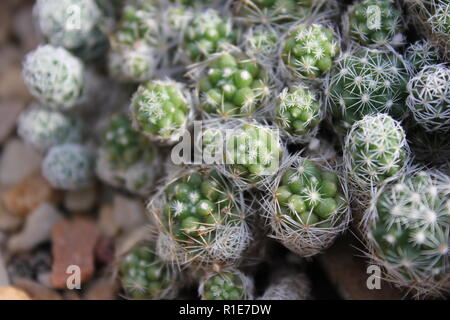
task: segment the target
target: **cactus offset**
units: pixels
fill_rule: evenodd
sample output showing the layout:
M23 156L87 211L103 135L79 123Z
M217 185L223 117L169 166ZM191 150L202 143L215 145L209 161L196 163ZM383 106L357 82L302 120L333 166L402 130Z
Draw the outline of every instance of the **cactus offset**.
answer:
M405 52L405 58L409 63L415 73L417 73L427 66L437 64L442 60L441 56L437 48L432 45L429 41L419 40L414 43L409 45Z
M241 272L237 270L229 268L216 273L210 273L205 276L199 287L199 294L202 300L251 300L253 297L252 290L253 292L253 285L251 279L246 276Z

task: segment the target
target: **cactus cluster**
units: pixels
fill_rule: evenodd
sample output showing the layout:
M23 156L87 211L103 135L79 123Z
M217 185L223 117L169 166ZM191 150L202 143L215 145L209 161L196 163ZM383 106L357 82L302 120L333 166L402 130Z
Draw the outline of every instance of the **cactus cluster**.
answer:
M192 109L189 94L181 83L170 80L153 80L139 86L138 90L133 95L130 107L134 123L141 132L152 140L166 144L170 144L176 142L186 129L192 115Z
M75 190L90 187L94 182L94 163L93 158L89 150L84 146L80 144L67 143L61 145L55 146L50 149L46 155L42 164L42 172L44 176L54 188L66 190Z
M215 117L219 116L223 118L250 116L264 107L271 93L269 75L258 62L242 54L232 54L225 52L213 58L207 65L206 70L202 71L203 76L198 81L198 86L200 97L200 107L207 117Z
M44 152L54 146L66 143L77 143L81 141L82 135L80 122L67 116L59 111L46 109L36 104L32 104L26 111L21 114L18 120L18 132L21 138L39 151Z
M354 52L346 52L338 59L327 81L325 93L327 98L327 104L335 125L339 131L347 131L353 123L361 119L366 115L381 113L388 113L397 117L403 117L406 109L404 102L406 95L406 86L408 79L408 74L402 57L394 53L365 49L359 49Z
M43 45L26 55L23 65L23 75L25 83L34 97L47 107L62 111L67 111L73 109L82 98L85 88L85 71L83 63L76 57L62 47L56 47L49 45Z
M172 298L176 295L177 291L178 272L168 263L162 260L155 254L151 244L145 243L141 243L134 246L123 258L119 266L120 280L125 291L127 297L131 299L165 299Z
M449 281L449 225L450 177L438 171L419 171L408 173L395 183L386 185L373 197L370 209L371 218L368 231L369 239L375 261L384 267L388 278L399 285L414 288L419 296L439 293Z
M292 78L305 77L309 79L315 79L319 77L324 73L331 69L335 56L339 54L340 48L334 29L317 24L301 24L291 28L283 41L281 57Z
M266 210L265 214L272 231L272 237L282 242L286 247L302 256L311 256L330 246L336 236L344 230L349 220L348 196L344 180L334 171L326 166L319 166L319 162L301 157L297 155L287 161L285 168L281 170L275 182L267 191L267 198L263 200L263 206Z
M361 45L368 46L375 46L377 47L385 45L398 46L404 44L404 37L401 33L405 27L400 10L397 9L394 0L363 0L350 8L347 14L347 23L346 28L348 29L349 37L354 41Z
M399 122L393 119L389 115L383 114L365 116L362 120L355 122L346 137L344 148L345 167L348 180L358 198L366 196L375 188L387 180L391 180L399 176L408 163L408 159L409 151L404 130Z
M275 119L277 123L289 136L293 140L307 140L306 138L313 136L317 130L323 114L315 93L311 90L298 85L290 88L284 88L279 95L276 101L275 112Z
M423 40L419 40L414 43L410 44L405 51L405 58L409 63L414 73L418 73L425 67L431 65L437 64L441 62L441 56L438 50L428 41Z
M448 66L444 64L438 65L431 65L424 68L413 78L409 81L407 86L408 96L406 102L416 122L427 131L437 131L446 132L450 131L450 70Z
M227 265L232 265L240 261L244 252L249 245L252 238L251 233L246 221L246 209L240 193L236 191L224 177L215 170L208 170L200 168L181 173L179 177L173 179L161 190L161 194L153 198L149 205L149 211L155 215L165 236L158 244L167 248L172 247L172 255L167 252L171 260L178 264L196 264L204 267L212 264Z
M250 279L241 272L233 269L228 269L215 273L209 274L204 278L199 287L199 294L203 300L248 300L252 298L252 291L253 287Z
M258 25L253 27L249 28L244 37L244 44L245 52L250 56L255 58L266 66L272 68L276 66L276 60L278 52L278 33L274 30L265 26Z
M102 145L99 148L97 157L96 170L98 176L104 181L114 186L126 188L129 192L145 195L152 189L159 174L161 157L160 158L158 148L151 143L146 137L132 127L132 123L127 114L117 114L111 118L104 132Z
M60 46L85 59L92 59L97 58L105 52L108 47L108 40L105 33L110 28L109 15L112 13L105 11L103 7L99 6L95 0L37 0L34 9L37 25L44 38L51 44L55 46Z

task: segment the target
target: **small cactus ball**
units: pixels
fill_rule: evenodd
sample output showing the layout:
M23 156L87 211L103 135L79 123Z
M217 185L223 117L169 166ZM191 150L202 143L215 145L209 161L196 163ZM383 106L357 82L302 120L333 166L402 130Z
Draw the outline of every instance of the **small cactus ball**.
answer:
M375 45L379 46L389 44L394 46L402 44L404 39L402 32L404 28L400 11L396 9L394 1L390 0L365 0L354 5L350 10L348 14L349 31L351 39L362 45Z
M169 295L172 293L176 279L174 271L170 269L169 265L154 254L151 246L146 244L137 244L125 256L121 262L119 268L119 275L122 286L126 293L128 298L133 299L160 299L169 298Z
M85 80L83 63L69 52L61 47L56 47L49 45L43 45L26 55L23 65L23 74L25 83L32 95L44 105L48 107L61 111L67 111L73 109L80 100L84 92Z
M414 72L418 73L425 67L431 65L438 64L441 60L441 56L437 48L433 46L430 42L423 40L419 40L414 43L410 44L407 48L405 52L405 59L408 61Z
M158 172L159 164L158 149L149 140L149 139L133 128L130 118L125 114L118 114L112 117L103 135L103 142L99 149L97 161L97 173L102 180L115 186L124 187L131 192L141 194L146 194L153 187Z
M201 263L206 266L215 263L232 264L240 259L243 252L248 246L251 236L245 221L242 217L243 211L241 200L236 192L224 178L216 170L199 169L190 171L174 181L164 188L163 200L161 211L162 217L158 217L162 222L163 228L184 253L182 259L177 261L177 257L171 258L179 264L194 263Z
M334 57L339 53L340 47L337 41L335 33L331 28L324 27L318 24L306 25L308 24L300 24L288 32L287 36L284 40L282 51L282 59L290 74L294 77L300 76L312 79L319 78L325 72L331 69Z
M369 239L372 244L376 260L384 266L390 279L398 284L413 288L420 295L438 295L449 279L449 253L450 177L438 171L429 170L410 173L403 175L401 179L393 184L389 184L383 187L372 200L371 212L373 216L369 226Z
M245 50L249 55L258 59L259 60L264 61L268 59L274 59L276 56L278 48L278 36L277 32L271 29L264 26L257 26L252 28L246 33L244 47L245 45Z
M80 142L82 137L80 122L67 116L59 111L45 109L38 105L32 105L30 108L21 114L18 121L18 132L21 138L39 151L44 152L54 146L66 143L76 142Z
M336 173L328 170L322 169L312 161L306 159L302 159L299 163L286 170L283 174L275 194L277 205L277 216L288 223L292 220L304 226L313 226L319 228L331 228L339 221L343 221L340 216L347 203L340 182Z
M133 96L131 104L131 112L138 129L144 134L157 141L176 142L187 125L191 111L191 106L189 97L182 84L171 80L154 80L141 85Z
M68 143L52 147L48 152L44 159L42 166L42 172L44 176L54 188L66 190L74 190L86 188L90 186L94 183L94 166L93 159L89 151L82 145Z
M185 40L184 47L190 61L199 61L204 60L212 54L220 51L228 45L234 44L237 39L237 35L233 29L231 19L225 17L218 12L212 9L208 9L208 10L194 14L190 24L186 28L184 36Z
M404 101L406 97L406 85L409 78L402 58L392 53L366 49L360 49L353 53L347 52L338 59L332 70L325 92L332 117L337 130L345 132L357 121L362 119L366 115L381 113L388 113L399 118L405 114L406 108Z
M353 125L346 138L344 149L344 157L346 172L350 182L356 191L361 194L367 194L374 187L379 185L386 180L395 176L404 168L408 161L408 147L405 133L400 123L388 115L384 114L368 115Z
M108 46L108 41L106 36L102 29L106 28L106 12L99 6L95 0L37 0L34 8L34 12L40 31L46 40L55 46L61 46L81 57L88 59L95 58L104 53Z
M243 55L239 56L234 56L228 53L222 53L212 61L208 65L205 76L199 80L198 84L200 93L200 108L210 116L218 115L224 118L235 117L242 117L250 115L263 107L265 102L271 91L269 86L268 77L264 69L254 60Z
M428 132L438 131L445 132L450 132L450 68L446 65L443 64L439 65L433 65L426 67L410 80L407 86L408 96L406 102L416 122Z
M276 120L279 126L291 135L298 136L306 136L311 134L317 127L321 119L321 108L315 94L311 90L298 86L288 88L284 88L281 93L280 93L276 102Z
M251 296L250 287L248 284L249 281L244 274L237 270L228 270L208 275L206 279L202 283L200 289L201 300L248 300Z

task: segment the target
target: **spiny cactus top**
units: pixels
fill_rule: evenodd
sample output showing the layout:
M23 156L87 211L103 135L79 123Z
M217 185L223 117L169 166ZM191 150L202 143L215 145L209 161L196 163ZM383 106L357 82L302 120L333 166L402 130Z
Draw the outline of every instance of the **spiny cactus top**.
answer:
M354 124L346 137L344 149L344 159L346 172L355 192L362 195L367 194L371 190L386 180L398 176L399 171L403 170L408 162L407 158L409 153L405 133L399 122L384 114L378 114L373 116L369 115Z
M178 249L174 250L174 254L170 259L180 264L191 263L200 264L200 266L207 266L215 263L228 265L240 261L242 253L248 246L252 236L245 221L245 211L240 194L236 192L222 176L214 170L191 169L165 187L162 195L155 197L149 205L149 210L156 214L161 210L157 218L161 223L162 230L166 235L167 241L172 241ZM165 247L169 248L170 244L165 243ZM170 255L167 251L163 256Z
M276 59L278 51L278 41L279 41L277 32L265 26L254 26L248 30L244 37L244 44L245 52L250 56L255 58L259 61L263 62L268 68L271 65L275 64L274 60Z
M144 243L136 245L132 249L122 260L119 267L120 276L120 280L128 298L133 299L165 299L172 298L176 290L177 275L170 265L159 258L153 251L151 244Z
M108 41L106 35L102 32L102 27L106 27L106 15L98 5L95 0L37 0L34 8L34 12L40 31L49 43L55 46L60 46L69 50L75 54L87 59L96 58L103 53L107 48Z
M104 133L103 142L99 149L97 164L97 174L106 182L119 187L124 187L131 192L142 194L147 194L155 184L155 179L158 174L160 157L158 157L158 150L146 137L132 127L132 123L127 114L118 114L111 119L109 124Z
M65 115L57 111L48 110L43 108L38 105L32 105L29 109L23 112L18 119L18 132L22 139L38 150L44 152L54 146L65 143L81 141L81 127L80 122Z
M388 44L394 46L401 45L404 41L404 37L402 33L404 26L401 16L401 12L397 10L393 0L364 0L351 7L347 15L347 28L351 39L362 45L371 45L380 46Z
M299 86L295 86L290 88L284 88L281 93L280 93L276 102L276 120L279 126L295 139L296 138L303 138L306 136L311 136L317 129L322 116L321 108L314 92L306 88Z
M432 45L429 41L419 40L414 43L409 45L405 52L405 58L410 64L414 72L419 72L426 66L437 64L441 61L441 57L439 52L436 47Z
M50 45L43 45L26 55L23 65L23 75L25 83L32 94L37 99L44 105L62 111L66 111L72 109L80 100L83 94L85 87L84 65L81 61L66 50L60 47L54 47Z
M354 53L348 52L342 55L337 61L327 82L325 92L334 122L337 128L344 131L350 128L353 123L361 119L366 115L380 113L389 113L399 118L404 116L406 107L404 101L406 94L406 84L408 80L408 75L401 57L393 53L382 52L375 50L360 49Z
M234 56L228 53L222 53L211 61L206 68L206 75L200 79L198 84L200 93L200 108L208 115L213 117L218 116L225 118L250 116L264 107L270 94L270 83L268 75L265 71L255 60L243 55L238 55Z
M426 67L418 74L410 80L407 86L408 94L406 102L414 117L415 121L427 131L439 131L446 132L450 131L450 68L446 65L443 64L439 65L434 65Z
M432 3L432 14L429 20L430 23L434 32L443 34L450 35L450 8L449 4L447 0L433 0Z
M220 51L226 49L226 45L233 44L237 41L237 35L233 29L231 19L224 17L218 12L212 9L207 10L202 12L196 13L185 31L184 38L184 47L190 61L199 61L204 60L212 54Z
M271 236L283 243L286 247L302 256L312 256L329 247L339 233L346 229L350 217L348 196L345 183L336 170L323 164L319 166L319 162L295 155L287 160L284 167L277 176L274 184L268 187L267 194L262 200L261 204L272 232Z
M419 295L434 295L439 293L448 282L450 277L449 266L450 185L450 177L438 171L420 171L403 175L401 179L394 184L388 184L380 190L372 200L371 209L372 219L369 226L369 237L376 261L386 268L388 278L401 285L408 286L417 291Z
M145 3L141 1L124 7L122 17L117 29L111 38L111 42L112 46L109 57L109 67L110 71L113 75L125 80L132 81L143 81L151 79L157 66L157 51L158 41L160 41L157 17L157 10L155 6L151 1Z
M182 84L171 80L154 80L146 83L140 86L134 95L130 106L133 117L139 131L148 136L155 141L167 143L173 143L177 141L186 127L192 112L190 100L188 94L184 89Z
M302 76L311 79L316 79L331 68L333 62L333 58L339 53L340 47L337 41L335 33L333 29L324 27L318 24L306 25L308 24L300 24L289 31L283 43L282 55L282 59L292 77Z
M94 166L93 159L89 151L82 145L68 143L52 147L47 154L42 165L42 172L44 176L50 183L55 188L67 190L74 190L88 187L94 183Z
M244 274L237 270L229 270L227 271L223 271L216 273L209 274L202 282L199 289L202 300L246 300L251 299L252 295L250 281Z

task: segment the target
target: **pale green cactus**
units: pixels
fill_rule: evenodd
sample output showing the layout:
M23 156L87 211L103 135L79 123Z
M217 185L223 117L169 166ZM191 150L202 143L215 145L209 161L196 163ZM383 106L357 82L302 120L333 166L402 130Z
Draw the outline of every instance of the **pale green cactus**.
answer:
M55 46L60 46L83 58L88 59L97 58L105 53L108 48L108 40L105 33L110 27L111 12L105 12L105 6L99 6L95 0L37 0L34 9L34 13L37 25L44 38L51 44Z
M278 45L280 34L274 30L262 25L258 25L250 28L249 29L244 36L243 42L244 50L249 56L254 58L261 62L268 70L270 67L274 68L277 63Z
M164 261L155 254L154 247L152 243L143 242L136 245L121 259L119 267L119 278L127 298L135 300L138 299L167 299L174 298L178 292L179 272L169 263Z
M402 18L401 11L397 9L394 0L363 0L350 7L346 15L344 25L349 38L361 45L379 47L386 45L390 45L395 47L404 44L405 38L402 33L405 28L405 23Z
M407 48L405 52L405 58L409 63L413 71L416 73L420 72L424 67L440 63L442 60L441 56L437 48L428 41L423 40L419 40L414 43L410 44Z
M292 78L299 78L316 79L322 76L323 74L331 69L334 58L340 53L340 46L339 41L333 29L319 24L300 24L290 29L283 40L281 57L288 72Z
M114 186L124 188L133 193L143 195L147 195L153 188L160 173L162 157L160 155L160 150L155 146L143 135L132 127L131 119L125 114L117 114L110 119L108 126L104 132L103 141L98 151L97 156L96 171L98 176L105 182Z
M385 185L373 195L369 212L370 218L368 230L368 235L370 251L375 262L383 267L386 272L385 278L412 291L419 298L443 294L449 291L448 283L450 279L449 263L450 187L450 180L449 176L438 171L413 171L405 174L395 183Z
M428 132L438 131L443 132L450 132L450 70L448 66L444 64L427 66L413 78L409 82L407 86L408 95L406 103L416 122Z
M189 92L185 89L184 84L170 80L154 80L141 85L133 95L130 107L133 120L138 130L152 140L165 144L172 144L177 142L186 129L193 116L193 110L191 104Z
M49 45L43 45L26 55L23 65L23 75L25 83L34 97L47 107L62 111L67 111L73 109L82 99L85 88L85 71L83 63L69 52L63 48Z
M42 172L44 176L54 188L66 190L74 190L86 188L93 184L95 175L93 157L87 148L82 145L68 143L52 147L48 152L42 164Z
M400 123L389 116L385 114L378 114L373 116L369 115L354 124L348 134L345 140L344 151L344 162L346 174L353 193L358 200L366 202L370 191L382 184L383 182L392 180L399 177L405 169L408 162L409 150L405 133Z
M193 264L201 268L210 268L214 265L225 266L237 265L242 259L245 251L252 240L252 234L246 220L247 210L242 193L233 188L229 181L216 171L195 167L174 174L174 178L169 179L167 184L149 202L148 209L158 222L161 234L158 244L158 251L160 255L172 261L178 265L186 265Z
M341 132L348 130L354 122L360 120L366 115L371 115L379 113L387 113L399 118L404 117L407 109L404 101L406 97L406 84L409 79L409 75L402 57L394 53L360 48L353 52L346 52L337 60L325 85L326 101L336 129Z
M32 104L28 109L21 114L18 120L18 133L23 140L38 150L44 152L54 146L66 143L76 142L80 142L82 137L81 123L77 120L73 119L66 115L57 111L45 109L36 104Z
M202 300L252 300L253 296L253 284L251 279L238 270L229 268L224 270L207 274L201 282L199 288L199 294Z

